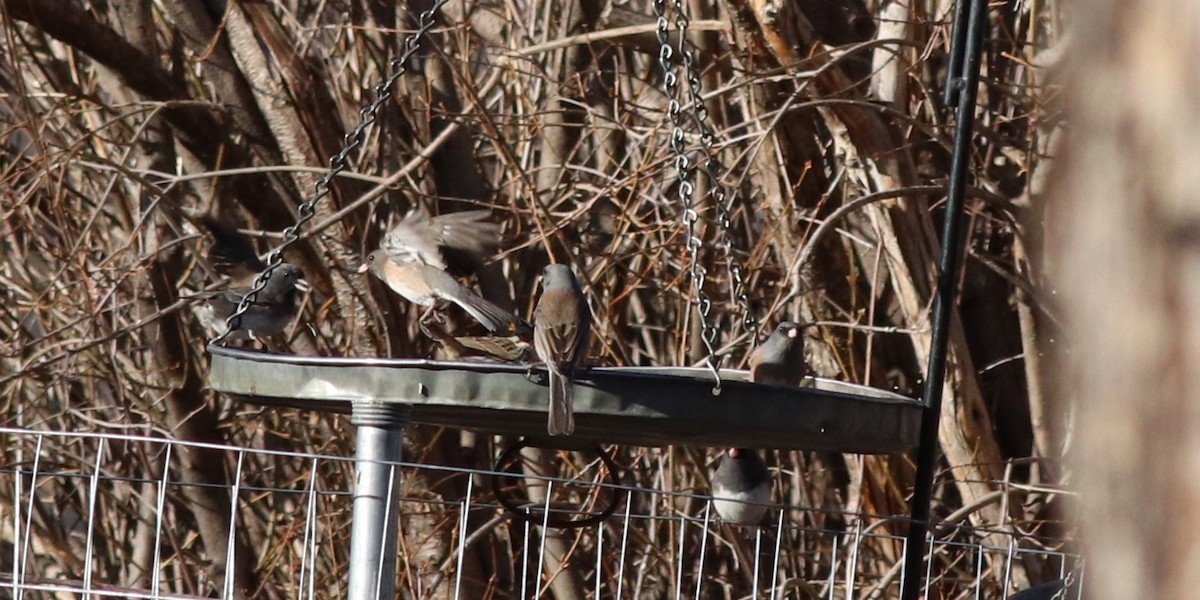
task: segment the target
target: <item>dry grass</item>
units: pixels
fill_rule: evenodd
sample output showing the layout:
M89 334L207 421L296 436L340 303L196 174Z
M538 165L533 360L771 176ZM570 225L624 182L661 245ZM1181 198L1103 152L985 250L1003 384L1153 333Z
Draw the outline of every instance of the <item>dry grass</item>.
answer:
M184 0L111 1L105 6L62 0L4 0L0 62L0 290L0 403L4 426L71 431L124 431L163 437L349 456L349 426L342 418L253 409L229 403L206 388L205 335L180 294L225 284L203 259L206 241L193 216L206 211L237 223L266 248L274 243L388 68L411 21L390 2L288 0L232 5L225 15L208 15ZM432 38L293 252L315 286L289 347L303 354L429 356L436 348L417 331L415 310L352 272L393 218L418 203L444 210L469 205L489 206L505 227L507 251L477 278L485 294L528 315L543 264L568 260L587 280L598 323L595 362L618 365L691 365L703 361L669 141L671 126L648 5L566 4L551 12L540 2L491 4L452 3ZM951 134L940 101L949 32L947 5L927 1L905 13L854 2L797 2L768 21L755 19L750 2L690 3L706 104L716 136L712 156L726 168L718 182L735 197L729 230L754 317L766 325L788 318L813 322L810 359L818 374L919 395L927 350L931 276ZM1058 442L1040 383L1044 345L1058 330L1036 264L1027 258L1042 225L1032 209L1060 122L1040 53L1060 36L1056 2L1011 5L993 11L969 204L969 238L944 417L944 465L936 516L960 511L975 525L1056 538L1063 535ZM789 452L778 455L780 497L797 506L848 513L904 514L913 472L907 458ZM170 497L180 581L219 581L208 569L224 560L221 509L203 509L221 496L230 455L195 453L182 470L189 481L218 483ZM284 508L265 495L244 506L238 588L294 598L294 574L274 562ZM702 254L720 347L737 367L752 341L741 328L705 176L699 178ZM631 483L683 493L706 490L703 450L623 450ZM495 454L492 440L421 428L410 432L416 462L484 468ZM452 508L419 526L434 562L445 555L457 521ZM349 529L335 527L323 544L325 589L335 588ZM455 504L466 490L463 477L417 481L423 495ZM502 525L474 569L495 568L513 557ZM345 490L351 476L345 465L317 472L322 490ZM113 530L129 543L103 548L113 565L146 541ZM125 468L145 478L163 458L131 455ZM813 527L853 528L854 517L802 516ZM883 571L899 554L882 540L874 551ZM296 464L287 485L307 487L307 466ZM672 581L649 560L639 577ZM712 571L740 577L728 555ZM690 515L696 506L663 500Z

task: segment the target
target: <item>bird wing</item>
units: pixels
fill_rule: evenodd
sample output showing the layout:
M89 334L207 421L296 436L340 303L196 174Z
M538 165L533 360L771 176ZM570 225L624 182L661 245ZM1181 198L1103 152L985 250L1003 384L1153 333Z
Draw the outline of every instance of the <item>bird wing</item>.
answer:
M481 259L487 259L500 245L500 225L490 220L492 213L488 210L475 210L444 214L431 219L439 233L442 247L448 250L465 252Z
M248 237L239 232L237 228L226 222L208 215L201 215L197 221L209 232L213 240L206 254L207 260L218 273L229 276L237 280L244 280L255 275L264 269L265 265L258 257L252 242Z
M580 309L586 310L586 306L579 301L573 290L561 289L545 291L535 311L534 342L539 355L545 361L560 370L572 367L578 362L581 347L585 346L589 333L589 319Z
M489 221L490 211L482 210L460 212L432 217L420 209L407 215L385 235L381 247L392 259L401 262L417 262L442 269L467 270L482 263L499 245L500 225Z
M444 269L446 265L440 249L441 239L428 214L418 210L408 214L385 235L380 247L391 259L401 263L420 263Z

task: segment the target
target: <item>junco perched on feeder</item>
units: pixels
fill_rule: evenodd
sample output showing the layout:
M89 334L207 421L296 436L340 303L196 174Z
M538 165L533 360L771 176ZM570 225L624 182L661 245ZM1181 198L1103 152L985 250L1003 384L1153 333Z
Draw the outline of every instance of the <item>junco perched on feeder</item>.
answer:
M798 387L809 370L804 359L804 345L801 326L791 321L785 321L780 323L768 339L752 352L749 360L750 368L750 381L755 382Z
M765 462L754 450L743 448L729 448L723 455L711 480L714 509L724 522L741 525L757 525L761 520L771 499L771 478Z
M419 209L409 213L385 235L380 247L391 259L399 263L420 263L456 274L463 275L479 267L485 259L491 257L499 246L500 226L489 220L491 212L487 210L475 210L432 216Z
M358 272L363 273L369 271L386 284L394 291L412 303L429 308L426 316L442 301L454 303L461 307L493 333L512 334L522 330L525 325L519 318L480 296L459 282L448 273L436 267L418 262L396 262L382 249L371 252Z
M247 333L252 336L271 336L281 333L296 316L299 309L296 299L298 288L304 278L300 268L292 264L284 263L271 272L264 288L254 296L246 312L241 315L236 331L230 335L240 337ZM241 300L253 288L241 288L231 290L203 293L192 296L206 300L205 304L195 310L204 325L218 334L226 333L228 317L235 312Z
M578 283L569 266L564 264L552 264L545 267L542 282L542 293L534 312L534 347L539 359L546 363L549 373L550 402L547 428L549 435L570 435L574 430L573 403L573 371L586 357L590 344L590 327L592 315Z

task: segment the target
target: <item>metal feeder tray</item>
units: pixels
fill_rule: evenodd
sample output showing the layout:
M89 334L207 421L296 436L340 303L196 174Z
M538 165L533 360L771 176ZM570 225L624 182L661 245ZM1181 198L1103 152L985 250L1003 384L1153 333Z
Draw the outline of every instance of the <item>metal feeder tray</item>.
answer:
M675 444L702 446L817 450L865 454L893 453L908 450L917 444L922 410L920 402L888 391L826 379L809 379L811 387L789 388L747 382L748 371L724 370L721 395L713 395L714 380L707 369L671 367L597 367L577 374L573 404L577 426L574 435L558 439L565 445L604 443L657 447ZM545 436L548 391L545 367L502 363L405 359L307 357L210 346L212 389L253 403L348 413L354 403L411 405L410 422L500 434Z

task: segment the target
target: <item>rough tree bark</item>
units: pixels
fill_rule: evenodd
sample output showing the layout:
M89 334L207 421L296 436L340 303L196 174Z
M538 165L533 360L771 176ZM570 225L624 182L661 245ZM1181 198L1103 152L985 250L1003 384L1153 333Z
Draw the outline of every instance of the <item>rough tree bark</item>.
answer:
M1077 416L1078 446L1072 453L1078 473L1088 581L1085 588L1091 598L1193 598L1200 587L1200 545L1195 534L1200 517L1200 331L1194 323L1200 311L1200 172L1194 167L1200 156L1200 71L1194 58L1200 51L1200 10L1194 3L1175 0L1073 2L1077 21L1068 74L1071 133L1045 201L1047 209L1047 255L1069 323L1063 366L1056 374L1058 413L1071 401Z

